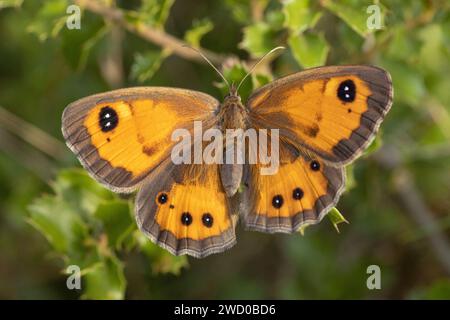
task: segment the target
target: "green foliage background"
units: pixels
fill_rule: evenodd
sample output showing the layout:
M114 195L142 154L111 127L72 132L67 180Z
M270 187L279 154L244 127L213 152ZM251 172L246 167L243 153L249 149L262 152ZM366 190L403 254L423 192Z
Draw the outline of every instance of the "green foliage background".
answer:
M150 298L276 298L299 299L335 298L450 298L450 253L448 240L450 221L450 10L449 1L427 1L285 0L236 0L214 1L182 0L105 0L75 1L82 9L81 30L70 30L66 27L68 0L0 0L0 298L86 298L95 299ZM146 29L168 34L195 47L207 48L230 81L239 81L255 60L276 46L282 45L288 48L267 61L243 87L242 96L247 97L251 90L277 77L318 65L372 64L384 67L392 74L395 92L393 108L384 122L382 132L367 154L348 169L348 188L337 207L351 224L340 226L340 235L333 227L338 212L330 220L304 230L304 235L268 235L238 230L238 244L230 251L201 260L172 256L149 241L136 229L132 209L133 198L114 195L89 178L63 143L60 131L60 117L65 106L78 98L117 87L144 85L180 87L204 91L221 99L226 90L211 68L198 59L180 56L178 49L144 38ZM67 290L64 270L73 263L82 268L82 290ZM382 290L368 290L366 268L372 264L380 265L382 272ZM368 7L373 4L379 5L382 17L380 30L367 29ZM105 12L122 12L120 20L112 20ZM99 12L92 8L92 4L106 10Z

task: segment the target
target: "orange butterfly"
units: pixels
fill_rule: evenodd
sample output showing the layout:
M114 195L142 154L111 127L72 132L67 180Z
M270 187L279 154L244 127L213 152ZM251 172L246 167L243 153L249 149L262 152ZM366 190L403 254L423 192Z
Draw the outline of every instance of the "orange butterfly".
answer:
M244 106L234 85L222 103L207 94L189 90L158 87L145 87L122 89L86 97L69 105L62 115L62 131L68 145L93 178L115 192L128 193L138 189L135 210L138 227L153 241L176 255L187 254L200 258L229 249L236 243L235 228L239 216L247 229L271 233L277 232L294 233L303 225L318 223L337 202L345 184L344 166L353 161L369 145L391 105L393 92L390 75L380 68L369 66L333 66L309 69L277 80L261 88L252 94ZM262 163L224 164L173 164L171 151L177 143L171 137L175 129L184 129L192 133L195 121L201 121L203 129L216 128L223 132L229 129L278 129L280 138L278 172L273 175L261 175Z

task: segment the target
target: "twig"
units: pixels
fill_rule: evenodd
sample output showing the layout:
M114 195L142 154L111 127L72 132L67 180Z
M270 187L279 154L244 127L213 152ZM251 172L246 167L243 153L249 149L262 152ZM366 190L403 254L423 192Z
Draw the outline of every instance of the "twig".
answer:
M75 0L74 2L81 7L85 9L101 16L105 19L119 25L130 32L137 34L144 39L168 50L172 53L186 59L201 63L206 63L196 52L186 47L187 43L167 33L162 30L156 29L142 23L131 23L126 20L122 11L121 10L106 6L95 0ZM199 48L213 63L221 65L225 60L225 57L219 54L215 53L203 48Z
M435 220L435 214L429 209L415 183L414 178L410 172L402 166L402 160L397 148L386 145L375 154L375 158L378 163L385 168L393 170L394 176L394 187L400 201L417 224L424 230L433 251L436 257L444 268L446 272L450 275L450 247L445 235Z
M19 161L19 163L32 172L43 181L46 182L52 177L54 168L56 168L55 163L41 153L35 150L31 147L20 141L19 138L0 127L0 150L12 157L15 161Z
M41 129L29 123L13 114L7 110L0 106L0 128L3 128L14 134L34 147L44 153L56 160L60 160L64 158L65 154L67 154L67 149L64 144Z

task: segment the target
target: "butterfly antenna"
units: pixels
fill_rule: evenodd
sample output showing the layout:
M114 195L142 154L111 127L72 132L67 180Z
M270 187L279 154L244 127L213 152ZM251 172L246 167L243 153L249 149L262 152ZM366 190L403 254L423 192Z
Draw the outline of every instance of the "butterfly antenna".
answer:
M226 78L224 76L208 58L199 50L193 47L187 45L183 45L183 47L186 47L191 49L198 53L213 69L217 72L224 81L229 89L230 89L230 85Z
M249 75L251 75L254 70L261 62L265 60L265 58L269 56L273 53L279 50L284 49L286 48L282 46L280 46L275 48L274 48L268 52L262 57L261 57L259 61L253 65L253 66L250 70L244 77L240 82L236 90L237 91L238 91L243 82L244 82Z

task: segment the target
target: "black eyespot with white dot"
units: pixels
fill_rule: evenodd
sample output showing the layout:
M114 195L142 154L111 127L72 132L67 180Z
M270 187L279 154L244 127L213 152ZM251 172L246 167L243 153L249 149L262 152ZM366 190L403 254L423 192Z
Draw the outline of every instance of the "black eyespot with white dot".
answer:
M101 108L99 115L99 125L101 129L103 132L107 132L113 130L118 124L118 116L116 111L112 108L108 106Z
M182 212L181 218L181 222L183 225L188 226L192 223L193 219L191 214L188 212L184 212L183 214Z
M302 199L304 195L304 193L302 189L298 187L294 189L293 192L292 197L293 195L293 199L298 200Z
M202 221L203 225L209 228L212 227L213 223L213 219L214 220L211 214L209 213L204 213L202 216Z
M337 91L337 95L340 100L344 102L350 102L354 101L356 94L356 87L353 81L351 80L346 80L342 82L341 82L339 86Z
M278 209L281 208L284 202L284 200L282 196L281 195L277 195L273 197L272 202L273 207Z
M168 200L168 195L165 193L160 193L157 198L158 203L161 204L165 204Z
M310 166L311 170L315 171L319 171L320 169L320 163L314 160L312 162L311 160Z

